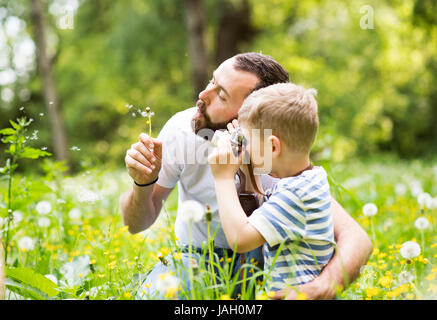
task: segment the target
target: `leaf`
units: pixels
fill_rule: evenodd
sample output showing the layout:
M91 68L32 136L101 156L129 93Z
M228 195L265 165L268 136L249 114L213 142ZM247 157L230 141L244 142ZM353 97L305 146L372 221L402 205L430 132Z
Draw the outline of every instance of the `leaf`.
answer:
M16 123L12 120L9 120L9 121L14 129L19 130L20 129L20 125Z
M5 128L0 130L0 134L5 135L14 135L16 132L17 131L12 128Z
M52 154L48 152L38 149L29 147L25 147L20 155L21 158L36 159L40 157L49 156L53 155Z
M26 297L37 300L46 300L48 297L37 289L36 289L31 286L12 280L14 279L6 278L5 283L8 289L24 297Z
M36 272L32 269L24 267L19 267L15 268L6 268L6 276L14 280L20 281L22 283L30 286L37 289L42 292L46 294L50 297L55 297L58 293L58 286L52 281L47 278L43 275Z

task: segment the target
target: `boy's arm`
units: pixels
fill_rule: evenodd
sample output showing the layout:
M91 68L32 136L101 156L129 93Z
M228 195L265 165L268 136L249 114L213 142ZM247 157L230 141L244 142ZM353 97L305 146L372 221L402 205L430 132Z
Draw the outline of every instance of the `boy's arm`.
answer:
M232 176L225 178L215 178L215 187L219 210L219 214L226 238L230 247L238 253L242 253L250 251L260 246L265 243L265 240L255 227L253 227L249 222L245 213L240 204L234 180Z

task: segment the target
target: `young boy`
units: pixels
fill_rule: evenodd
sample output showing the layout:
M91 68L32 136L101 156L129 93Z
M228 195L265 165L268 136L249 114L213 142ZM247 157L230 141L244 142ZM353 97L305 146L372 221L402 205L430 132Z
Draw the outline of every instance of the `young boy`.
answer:
M229 246L241 254L264 245L264 271L272 270L266 281L266 290L274 291L306 283L317 277L333 255L335 242L330 207L330 195L326 171L321 167L312 166L309 159L309 153L316 136L318 126L317 103L314 97L315 89L308 90L290 83L281 83L257 90L247 97L239 111L238 120L247 141L247 150L255 170L265 171L271 168L270 176L281 178L274 187L266 192L266 201L247 218L239 202L234 179L235 175L242 161L242 152L236 159L229 139L219 139L216 150L209 156L209 162L215 181L216 196L218 201L220 218ZM228 160L226 164L221 164L224 158ZM233 125L227 127L232 131Z

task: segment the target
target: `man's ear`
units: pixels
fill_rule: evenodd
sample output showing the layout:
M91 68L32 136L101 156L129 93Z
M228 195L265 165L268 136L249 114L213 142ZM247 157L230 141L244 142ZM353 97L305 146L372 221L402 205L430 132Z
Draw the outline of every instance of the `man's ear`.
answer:
M279 138L273 135L269 136L269 138L272 148L272 158L276 158L280 155L282 148L281 142Z

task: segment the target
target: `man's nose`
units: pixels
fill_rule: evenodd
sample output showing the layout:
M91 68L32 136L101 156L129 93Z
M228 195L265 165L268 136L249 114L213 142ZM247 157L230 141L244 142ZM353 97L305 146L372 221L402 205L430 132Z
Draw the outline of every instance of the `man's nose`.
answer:
M209 105L213 97L213 96L215 89L213 85L209 84L208 84L206 88L202 91L199 94L198 98L203 101L208 105Z

